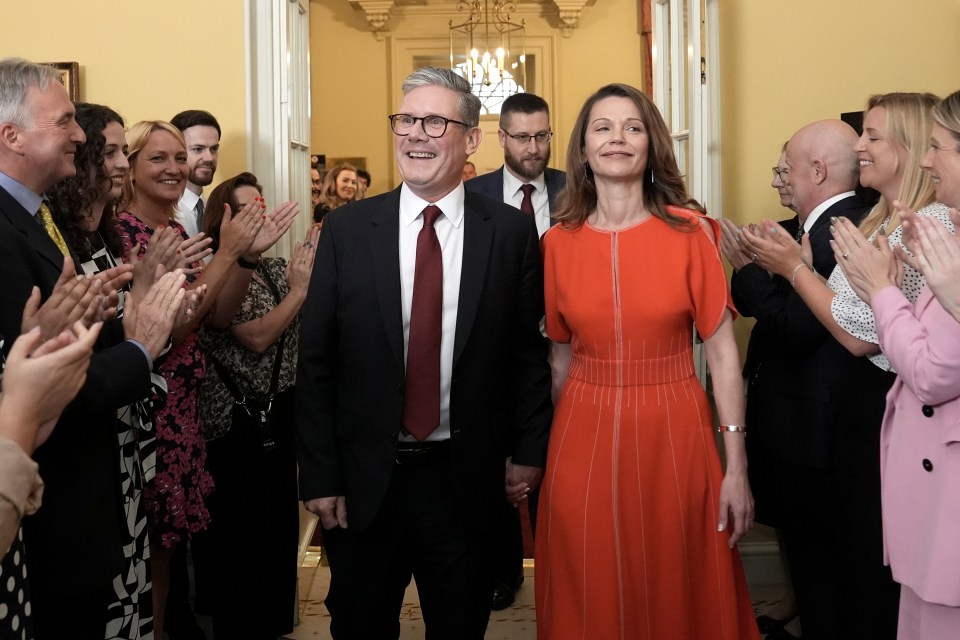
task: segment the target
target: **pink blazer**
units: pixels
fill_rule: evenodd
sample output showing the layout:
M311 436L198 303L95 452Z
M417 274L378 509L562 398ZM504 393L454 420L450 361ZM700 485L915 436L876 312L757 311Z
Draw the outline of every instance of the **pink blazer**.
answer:
M929 290L923 290L914 307L896 287L888 287L877 294L872 302L880 345L899 375L887 396L881 436L881 478L885 559L897 581L908 586L925 601L948 606L960 606L960 324L945 311Z

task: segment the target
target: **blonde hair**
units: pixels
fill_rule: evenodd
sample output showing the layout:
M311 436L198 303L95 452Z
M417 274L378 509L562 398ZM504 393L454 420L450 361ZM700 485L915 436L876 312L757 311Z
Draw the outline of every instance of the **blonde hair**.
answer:
M933 108L932 116L935 122L949 131L952 135L957 146L960 147L960 91L956 91L945 98Z
M357 169L352 165L348 163L342 163L335 166L324 175L319 202L332 210L350 201L342 199L337 192L337 180L340 174L344 171L350 171L357 175Z
M894 145L898 145L907 151L909 160L902 168L902 181L897 199L914 211L931 203L934 198L934 188L932 178L920 168L920 161L927 148L933 120L932 112L939 99L931 93L890 93L871 96L868 100L864 114L877 107L884 107L886 114L886 135ZM860 223L859 228L866 237L870 237L888 221L885 227L888 233L900 225L899 217L886 197L881 196L879 202Z
M131 207L136 200L136 188L133 180L134 168L140 153L146 145L152 133L160 131L166 132L174 136L186 152L186 146L184 138L180 130L168 122L157 120L136 122L127 132L128 154L128 159L131 169L126 173L122 187L121 206L125 208ZM176 201L171 206L171 217L176 213Z

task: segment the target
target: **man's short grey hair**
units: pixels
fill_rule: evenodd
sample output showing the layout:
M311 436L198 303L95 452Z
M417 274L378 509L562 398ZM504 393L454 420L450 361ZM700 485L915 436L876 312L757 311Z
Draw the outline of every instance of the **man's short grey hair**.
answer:
M479 98L471 93L471 88L467 80L451 69L432 67L423 67L413 72L406 78L401 87L402 91L405 96L415 89L424 86L436 86L451 90L460 94L458 108L460 119L472 128L478 126L481 106Z
M21 58L10 57L0 60L0 123L9 122L21 127L28 127L32 121L31 114L28 107L28 92L31 87L35 87L41 91L45 90L51 82L60 82L57 70L52 67L33 63Z

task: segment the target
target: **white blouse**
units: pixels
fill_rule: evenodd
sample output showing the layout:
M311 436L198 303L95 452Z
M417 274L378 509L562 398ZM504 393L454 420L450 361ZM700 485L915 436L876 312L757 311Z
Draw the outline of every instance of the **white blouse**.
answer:
M874 315L871 307L854 293L841 267L837 264L826 285L836 293L831 305L831 313L837 324L854 337L875 344L879 344ZM903 269L903 280L900 287L904 295L911 303L915 303L926 283L923 275L905 263ZM934 203L918 211L917 215L933 217L937 219L953 234L954 226L949 217L949 208L940 203ZM868 356L873 364L885 371L895 371L887 357L882 353ZM891 251L896 245L906 249L902 243L902 227L898 226L887 238ZM870 237L871 241L876 234Z

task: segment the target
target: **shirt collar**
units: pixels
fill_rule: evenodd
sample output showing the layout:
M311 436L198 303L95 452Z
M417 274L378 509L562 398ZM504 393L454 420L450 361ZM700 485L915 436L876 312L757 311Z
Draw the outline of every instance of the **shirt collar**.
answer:
M188 188L185 188L179 202L179 207L183 210L189 211L194 209L197 202L201 197L200 195L195 193Z
M436 202L428 202L415 195L404 182L401 188L400 199L400 210L401 224L408 226L414 222L421 214L424 208L431 204L438 206L449 221L458 229L462 222L464 214L464 205L465 191L462 181L455 189Z
M855 195L855 191L848 191L835 195L814 208L803 223L804 232L809 232L820 216L835 203L848 197Z
M4 188L25 210L33 216L38 212L43 198L30 189L4 173L0 171L0 187Z
M504 186L504 193L505 197L512 197L517 193L522 185L527 183L520 180L509 171L506 166L503 166ZM528 182L536 188L537 193L543 193L546 189L544 172Z

